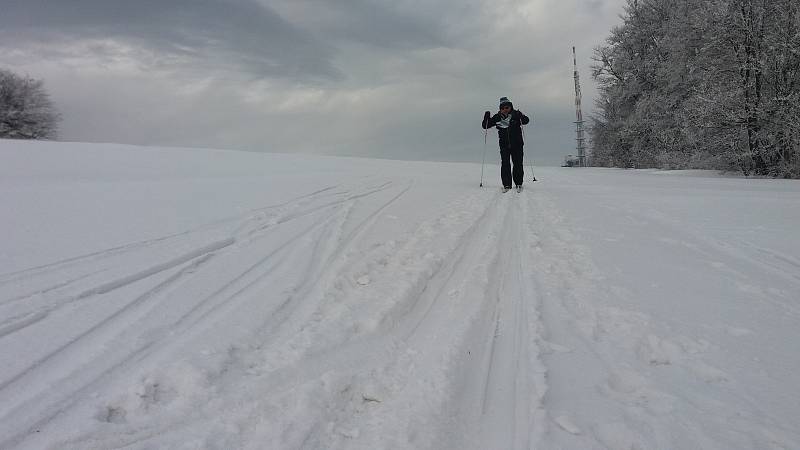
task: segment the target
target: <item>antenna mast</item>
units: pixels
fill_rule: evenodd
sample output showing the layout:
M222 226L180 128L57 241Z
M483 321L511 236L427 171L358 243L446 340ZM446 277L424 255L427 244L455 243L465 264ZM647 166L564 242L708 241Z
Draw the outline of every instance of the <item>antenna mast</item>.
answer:
M582 107L581 105L582 99L579 76L577 65L576 51L573 45L574 78L575 84L575 91L576 97L575 101L576 109L576 136L579 167L586 167L586 162L584 128L584 122L582 116Z

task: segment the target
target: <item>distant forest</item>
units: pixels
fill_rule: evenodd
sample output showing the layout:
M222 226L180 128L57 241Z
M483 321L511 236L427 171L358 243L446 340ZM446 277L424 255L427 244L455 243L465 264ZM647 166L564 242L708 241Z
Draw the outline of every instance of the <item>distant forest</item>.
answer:
M590 164L594 166L648 168L697 168L741 171L746 175L800 178L800 0L629 0L620 25L613 29L605 45L595 48L593 74L600 91L590 126L591 151Z

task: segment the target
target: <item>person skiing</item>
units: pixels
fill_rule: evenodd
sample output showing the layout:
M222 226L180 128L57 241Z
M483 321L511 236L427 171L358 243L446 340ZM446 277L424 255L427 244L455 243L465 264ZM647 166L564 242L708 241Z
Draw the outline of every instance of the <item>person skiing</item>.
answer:
M511 101L506 97L500 97L499 112L492 117L490 111L486 111L482 122L483 129L494 127L498 128L498 134L501 159L501 177L503 185L503 192L506 192L512 188L512 181L517 190L521 191L524 178L523 149L524 144L521 125L529 124L530 119L519 110L515 110Z

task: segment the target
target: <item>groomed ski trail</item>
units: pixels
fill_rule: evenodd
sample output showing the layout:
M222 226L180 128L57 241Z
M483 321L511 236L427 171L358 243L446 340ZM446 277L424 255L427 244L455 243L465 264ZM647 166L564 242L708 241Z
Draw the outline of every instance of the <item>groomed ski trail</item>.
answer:
M449 262L430 279L415 304L422 310L412 311L411 322L403 325L402 341L395 343L395 356L385 366L370 370L372 379L365 386L349 383L346 389L369 393L366 403L354 409L347 409L349 418L339 425L340 433L306 442L304 448L431 448L522 449L533 448L545 429L541 400L545 391L544 374L537 345L539 327L536 300L525 268L530 264L524 255L527 241L521 233L527 211L526 200L499 193L486 199L485 212L473 226L473 231L460 240L448 258Z
M458 406L452 409L456 427L443 436L439 445L443 448L501 449L534 449L547 429L546 416L541 400L546 392L546 369L542 363L539 345L541 329L539 318L540 299L532 284L530 256L531 243L535 236L527 234L527 224L530 220L530 196L516 195L502 198L506 212L497 218L501 225L492 237L496 251L493 255L484 291L488 314L478 321L462 347L470 355L458 369L458 389L454 398L449 401Z

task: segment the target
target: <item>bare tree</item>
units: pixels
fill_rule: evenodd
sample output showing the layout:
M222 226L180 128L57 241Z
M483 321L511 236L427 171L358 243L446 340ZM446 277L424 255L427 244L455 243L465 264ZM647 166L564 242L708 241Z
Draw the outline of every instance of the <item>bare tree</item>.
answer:
M57 132L57 127L60 117L43 86L43 81L21 76L7 70L0 69L0 138L19 139L55 139Z

